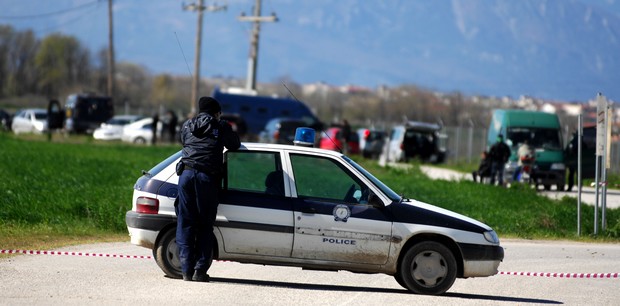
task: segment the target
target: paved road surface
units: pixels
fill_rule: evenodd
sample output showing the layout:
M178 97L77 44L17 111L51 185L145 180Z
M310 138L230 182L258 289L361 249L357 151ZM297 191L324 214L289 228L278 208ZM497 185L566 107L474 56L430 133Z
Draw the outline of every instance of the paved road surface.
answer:
M297 268L253 265L228 262L215 262L210 272L213 281L209 283L186 282L165 278L153 259L116 258L48 255L20 255L0 260L0 305L179 305L183 304L202 305L439 305L537 305L545 304L594 305L618 305L620 298L620 278L599 279L557 278L507 275L498 275L486 278L458 279L448 293L442 296L421 296L408 293L390 276L379 274L368 275L345 272L308 271ZM592 244L552 241L502 240L505 251L505 259L499 271L508 272L608 273L620 272L620 245ZM75 246L60 250L102 254L151 255L149 250L124 242Z
M472 180L471 174L467 174L452 170L429 166L420 166L421 170L432 179L455 180ZM616 208L620 207L620 190L607 189L606 208ZM578 196L576 185L571 192L551 190L549 191L539 190L539 193L554 199L560 199L565 196L576 197ZM592 205L596 204L596 199L595 188L587 187L582 187L582 203ZM599 208L602 204L600 198L599 199Z

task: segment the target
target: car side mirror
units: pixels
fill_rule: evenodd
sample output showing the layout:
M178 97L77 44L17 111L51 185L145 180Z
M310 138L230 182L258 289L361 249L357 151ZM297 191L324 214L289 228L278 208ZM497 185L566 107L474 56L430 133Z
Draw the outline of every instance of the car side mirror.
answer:
M371 192L368 196L368 204L376 208L381 208L385 207L384 203L382 202L380 198L373 193Z

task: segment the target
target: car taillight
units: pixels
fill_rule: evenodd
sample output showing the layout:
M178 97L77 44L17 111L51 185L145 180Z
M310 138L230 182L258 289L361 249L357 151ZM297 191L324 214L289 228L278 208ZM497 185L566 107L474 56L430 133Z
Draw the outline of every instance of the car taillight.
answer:
M400 145L400 149L403 150L404 148L404 143L401 143Z
M136 201L136 210L138 213L153 214L157 214L158 212L159 206L159 202L157 199L145 197L139 197Z
M368 139L369 135L370 137L370 132L367 128L365 131L364 129L364 139Z
M278 140L280 136L280 132L279 131L275 131L273 135L274 139L274 140Z

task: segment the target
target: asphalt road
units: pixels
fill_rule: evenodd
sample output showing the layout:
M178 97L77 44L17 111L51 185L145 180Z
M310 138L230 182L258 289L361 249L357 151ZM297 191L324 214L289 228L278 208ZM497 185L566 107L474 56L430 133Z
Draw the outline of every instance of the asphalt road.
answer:
M472 180L471 174L467 174L452 170L428 166L420 166L421 170L432 179L455 180ZM575 186L571 192L563 191L557 191L554 186L551 191L546 191L539 189L539 193L548 197L555 199L560 199L565 196L574 197L578 197L577 186ZM620 190L608 189L605 200L606 200L606 208L616 208L620 207ZM596 189L588 186L582 188L581 197L582 203L588 205L596 205ZM602 208L602 190L599 188L599 207Z
M211 283L198 283L166 278L152 259L92 257L65 255L19 255L0 260L0 305L161 305L184 304L219 305L474 305L529 305L552 304L591 305L617 305L620 300L620 278L599 279L521 276L502 274L487 278L457 279L453 287L444 296L422 296L412 294L400 287L392 277L380 274L355 274L347 272L326 272L302 270L298 268L252 265L229 262L215 262L210 272L212 279ZM505 249L505 260L500 266L501 272L611 273L620 271L620 246L609 244L590 244L567 242L509 240L501 242ZM150 255L151 251L125 242L75 246L59 250L101 254Z

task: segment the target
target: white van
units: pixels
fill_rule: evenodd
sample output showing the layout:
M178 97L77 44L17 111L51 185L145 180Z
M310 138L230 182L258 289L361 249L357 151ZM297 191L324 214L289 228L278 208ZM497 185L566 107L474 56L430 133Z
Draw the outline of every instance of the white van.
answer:
M441 125L414 121L408 121L406 124L393 127L390 133L388 143L385 154L388 162L407 162L411 159L416 158L424 162L439 163L445 161L446 151L445 146L447 135L440 133Z

